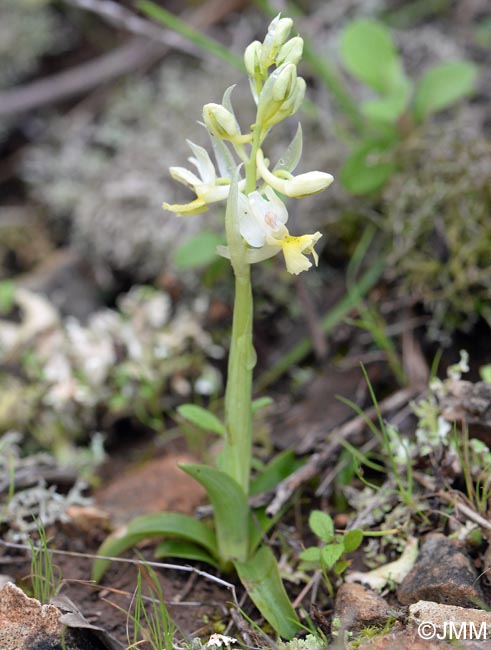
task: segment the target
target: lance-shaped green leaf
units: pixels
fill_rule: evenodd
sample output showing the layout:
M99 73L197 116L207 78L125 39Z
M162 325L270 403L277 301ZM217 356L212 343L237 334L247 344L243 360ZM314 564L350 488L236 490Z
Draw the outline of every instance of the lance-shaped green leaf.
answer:
M206 465L184 464L179 466L204 487L214 509L215 528L219 554L220 559L224 562L239 560L244 562L247 557L249 541L249 506L244 492L237 482L224 472Z
M219 570L220 566L216 559L211 556L203 547L191 542L180 540L173 540L169 539L164 541L158 545L155 551L155 557L160 559L167 557L171 557L203 562L212 565Z
M176 513L156 513L139 516L126 526L112 533L104 542L98 550L98 555L116 557L142 540L154 537L167 537L180 538L200 545L212 556L218 559L218 549L213 531L203 523L187 515ZM96 582L100 580L110 564L110 560L99 559L94 562L92 577Z
M283 638L292 639L301 627L295 612L289 600L280 576L276 560L270 548L262 545L253 557L246 562L235 562L235 566L241 581L251 599L264 617Z
M474 90L477 74L477 67L468 61L454 61L440 64L429 69L417 85L414 103L415 118L420 121L425 119L430 114L445 109L457 101L471 94Z
M220 435L225 435L226 433L225 427L216 415L204 408L193 404L183 404L177 408L178 413L185 419L202 429L214 432Z

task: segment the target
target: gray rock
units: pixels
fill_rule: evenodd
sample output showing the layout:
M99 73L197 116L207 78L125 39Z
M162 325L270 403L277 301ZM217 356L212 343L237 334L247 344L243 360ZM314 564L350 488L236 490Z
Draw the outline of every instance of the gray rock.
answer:
M444 535L436 533L427 536L422 546L417 560L413 568L400 585L397 591L397 597L402 604L411 604L421 600L425 600L465 607L475 607L477 603L483 600L483 594L480 587L476 582L477 574L469 558Z

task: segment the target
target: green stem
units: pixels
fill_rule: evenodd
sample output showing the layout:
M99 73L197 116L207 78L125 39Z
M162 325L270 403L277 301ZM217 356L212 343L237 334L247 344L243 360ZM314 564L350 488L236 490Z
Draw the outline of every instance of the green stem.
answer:
M232 331L225 399L225 422L227 432L223 454L223 468L243 489L247 496L249 493L249 487L252 451L252 386L253 370L256 359L252 338L253 314L253 301L250 274L250 266L245 258L245 243L238 232L237 195L238 191L236 186L230 193L226 216L226 225L227 241L231 258L231 263L235 276L235 294ZM261 130L257 124L254 130L250 156L246 164L246 195L255 190L256 184L256 155L260 144Z
M223 455L223 468L243 489L247 496L249 492L249 485L252 449L252 384L253 368L255 364L255 354L252 341L253 305L249 265L245 264L239 272L235 268L235 295L231 345L229 358L227 383L225 397L225 420L227 433Z

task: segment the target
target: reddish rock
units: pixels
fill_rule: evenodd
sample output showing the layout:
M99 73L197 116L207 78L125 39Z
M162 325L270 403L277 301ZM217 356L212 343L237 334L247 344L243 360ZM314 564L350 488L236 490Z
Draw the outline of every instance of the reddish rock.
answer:
M339 589L337 594L333 619L339 621L339 626L342 630L353 631L358 631L369 626L379 626L383 627L387 619L395 613L389 606L383 598L373 591L356 583L344 583Z
M132 518L143 514L156 512L175 511L188 514L192 514L197 506L201 504L205 496L203 488L194 480L177 467L177 463L196 462L188 454L166 456L152 460L137 468L133 468L125 472L98 491L95 497L98 506L108 511L114 524L119 525L127 524Z

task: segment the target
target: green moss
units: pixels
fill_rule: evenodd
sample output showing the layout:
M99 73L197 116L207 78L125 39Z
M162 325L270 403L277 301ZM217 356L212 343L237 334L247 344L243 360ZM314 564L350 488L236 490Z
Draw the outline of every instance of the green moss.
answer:
M455 122L441 127L431 127L414 137L400 153L402 170L392 180L383 194L384 216L382 226L390 241L392 273L401 281L404 289L421 302L431 315L430 332L431 336L442 341L456 329L468 329L481 317L491 323L491 281L489 270L491 263L491 186L489 182L489 171L491 167L491 141L485 139L478 131Z

